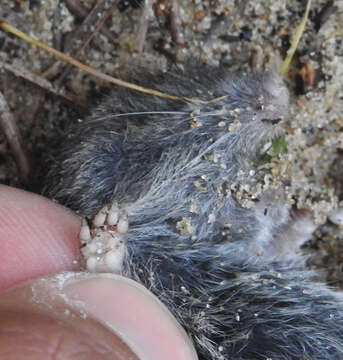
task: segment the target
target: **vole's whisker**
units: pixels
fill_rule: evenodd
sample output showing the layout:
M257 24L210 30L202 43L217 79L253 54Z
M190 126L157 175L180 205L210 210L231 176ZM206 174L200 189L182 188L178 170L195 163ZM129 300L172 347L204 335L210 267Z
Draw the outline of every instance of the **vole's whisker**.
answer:
M183 119L183 121L186 121L195 120L211 116L215 117L217 116L221 116L223 120L230 120L230 118L223 116L223 112L219 111L221 112L203 113L198 114L200 115L193 115L187 118Z
M189 114L189 112L173 111L148 111L146 112L133 112L123 113L113 114L106 116L97 118L96 121L107 120L114 118L127 116L146 115L182 115Z
M100 117L93 121L97 121L108 120L114 118L122 117L126 116L153 115L188 115L192 114L190 112L174 111L148 111L144 112L133 112L123 113L113 114L106 116ZM222 116L223 114L222 110L218 111L220 112L215 112L203 113L189 117L189 118L185 119L185 121L193 119L206 117L209 116Z

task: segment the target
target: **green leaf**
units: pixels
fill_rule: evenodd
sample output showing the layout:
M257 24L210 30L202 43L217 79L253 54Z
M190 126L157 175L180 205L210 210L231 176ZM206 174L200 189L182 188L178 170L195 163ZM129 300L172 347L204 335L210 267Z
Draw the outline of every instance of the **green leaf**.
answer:
M274 141L272 143L271 152L276 155L281 154L287 153L288 149L287 147L288 145L286 140L285 137L281 137L274 139Z

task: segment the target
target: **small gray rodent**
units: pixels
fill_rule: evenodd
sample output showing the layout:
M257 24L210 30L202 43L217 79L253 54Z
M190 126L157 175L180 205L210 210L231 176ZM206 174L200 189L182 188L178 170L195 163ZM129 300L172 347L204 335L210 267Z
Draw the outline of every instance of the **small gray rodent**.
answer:
M83 122L71 129L67 141L49 172L45 193L84 215L94 215L103 205L116 200L128 213L130 225L123 274L140 282L150 289L166 304L193 339L200 359L266 360L307 359L343 359L343 297L322 284L312 282L313 274L305 269L303 257L297 252L300 245L314 229L308 215L292 211L282 197L282 192L275 191L263 194L252 208L243 208L236 200L230 184L237 182L238 172L248 175L254 172L260 149L264 144L282 133L282 121L287 118L289 95L279 76L269 73L246 76L224 75L226 70L193 63L185 66L185 71L176 71L154 75L132 75L130 81L183 97L215 101L204 104L175 101L118 88Z

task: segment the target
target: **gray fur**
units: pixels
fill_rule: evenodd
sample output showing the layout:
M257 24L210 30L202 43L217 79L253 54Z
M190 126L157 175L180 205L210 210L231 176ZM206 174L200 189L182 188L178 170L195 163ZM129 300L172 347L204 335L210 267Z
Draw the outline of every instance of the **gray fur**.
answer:
M265 194L253 209L240 207L230 186L237 181L239 171L249 179L248 175L258 160L259 150L265 143L281 133L281 123L287 117L288 93L278 76L269 73L244 77L226 75L224 70L191 64L183 71L154 75L132 76L131 81L179 96L208 100L227 95L224 99L204 105L158 98L124 89L117 89L79 126L70 130L69 139L49 172L47 188L45 193L84 215L92 215L104 204L116 200L128 211L130 224L128 239L128 254L125 264L124 274L142 283L164 301L193 339L200 359L266 360L307 359L343 359L343 298L326 287L312 281L312 274L304 269L304 259L300 256L278 256L276 249L281 248L292 253L303 240L292 241L292 247L278 246L277 242L284 241L289 227L294 238L299 234L292 226L294 220L282 197L273 201L274 193ZM265 213L265 203L269 211Z

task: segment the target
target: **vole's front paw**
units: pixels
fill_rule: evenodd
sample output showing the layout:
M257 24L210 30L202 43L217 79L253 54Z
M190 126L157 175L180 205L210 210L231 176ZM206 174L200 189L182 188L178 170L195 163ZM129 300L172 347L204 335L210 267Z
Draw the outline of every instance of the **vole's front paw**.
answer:
M126 211L120 208L115 201L113 204L104 206L90 221L90 226L86 219L83 218L80 233L80 239L82 247L81 251L85 261L85 266L88 271L93 272L102 272L121 273L122 266L126 251L126 237L128 230L128 217Z

